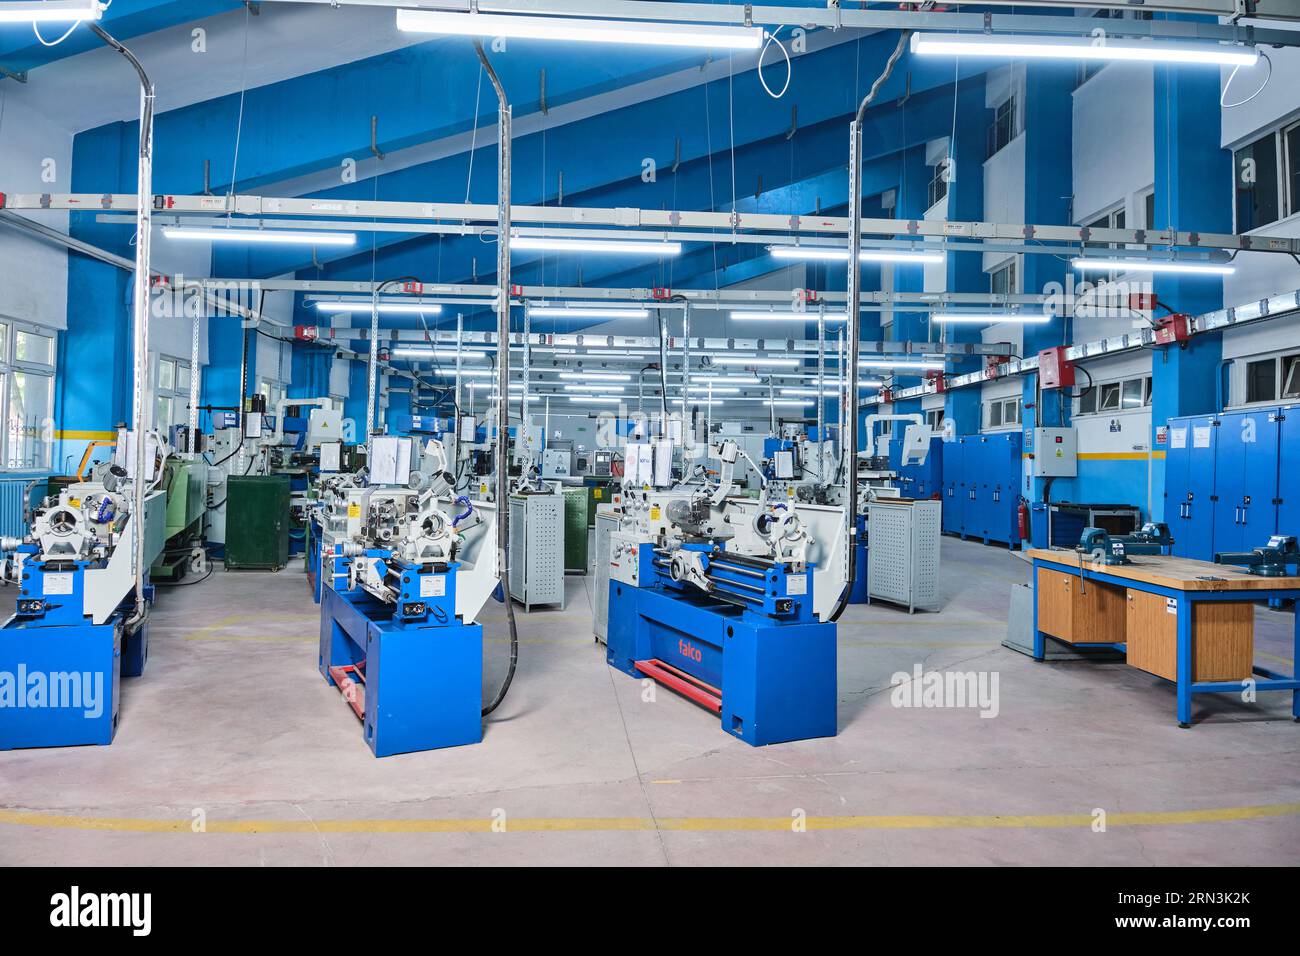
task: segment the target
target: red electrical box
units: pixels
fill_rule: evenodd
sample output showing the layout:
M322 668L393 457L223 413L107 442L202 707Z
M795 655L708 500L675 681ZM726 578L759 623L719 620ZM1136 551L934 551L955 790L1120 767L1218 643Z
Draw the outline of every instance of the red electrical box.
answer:
M946 390L946 383L943 371L930 371L926 373L926 378L935 385L935 393L944 393Z
M1075 383L1075 366L1065 357L1066 346L1058 346L1038 352L1038 360L1039 364L1038 369L1040 388L1072 388Z
M1156 345L1180 344L1191 338L1190 316L1186 314L1176 313L1157 319L1154 332Z
M295 326L294 333L296 339L302 341L314 341L318 338L317 326L303 326Z

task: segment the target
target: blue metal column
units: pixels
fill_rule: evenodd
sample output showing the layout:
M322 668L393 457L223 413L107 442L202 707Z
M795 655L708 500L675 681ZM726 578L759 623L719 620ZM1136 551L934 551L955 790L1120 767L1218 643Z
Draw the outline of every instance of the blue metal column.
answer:
M1071 223L1073 145L1072 141L1073 91L1076 78L1076 64L1053 62L1036 63L1027 62L1024 106L1025 170L1025 222L1033 224ZM1038 375L1023 376L1023 429L1027 434L1038 425L1057 427L1069 425L1070 401L1061 390L1038 391ZM1046 294L1066 288L1068 263L1059 257L1025 254L1022 258L1022 292ZM1056 317L1050 323L1024 326L1023 354L1030 357L1047 348L1071 343L1072 323L1068 317ZM1019 485L1022 495L1031 501L1043 501L1044 479L1020 478ZM1054 495L1068 490L1073 482L1066 478L1053 484Z
M1158 66L1154 68L1155 227L1210 232L1233 232L1230 152L1220 148L1220 71L1199 67ZM1152 446L1153 520L1166 520L1164 448L1155 444L1155 430L1174 416L1217 412L1215 386L1222 355L1222 333L1199 334L1183 347L1168 346L1153 353ZM1223 307L1222 279L1168 275L1155 277L1154 290L1160 301L1176 311L1195 314Z

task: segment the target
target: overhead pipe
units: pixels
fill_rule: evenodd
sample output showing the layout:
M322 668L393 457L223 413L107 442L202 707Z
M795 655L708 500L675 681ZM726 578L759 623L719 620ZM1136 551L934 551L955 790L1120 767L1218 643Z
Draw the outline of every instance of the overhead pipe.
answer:
M861 284L860 257L862 242L862 128L865 112L893 70L907 44L911 31L902 30L896 47L885 66L858 107L854 120L850 123L848 257L845 331L848 351L845 361L845 400L841 409L842 454L847 460L844 478L844 493L848 510L844 542L847 552L846 578L844 587L830 620L837 621L848 605L857 569L856 554L858 506L857 496L858 406L858 367L860 351L859 325Z
M135 585L135 610L123 626L131 632L148 615L145 594L145 539L143 525L145 518L146 435L145 428L149 332L150 256L152 197L152 164L155 88L144 68L134 54L97 24L91 23L90 28L99 38L126 58L137 73L141 84L135 259L133 278L133 343L134 367L132 409L134 477L133 483L133 566Z
M485 716L493 712L503 701L513 680L518 661L518 639L513 604L509 589L508 546L509 523L508 480L509 455L508 450L509 330L511 286L510 277L511 182L512 163L511 142L512 111L503 87L480 41L476 37L473 42L474 48L498 98L498 158L497 341L498 345L496 419L497 426L495 499L497 514L497 565L500 589L504 600L510 633L510 658L506 676L496 696L481 712Z

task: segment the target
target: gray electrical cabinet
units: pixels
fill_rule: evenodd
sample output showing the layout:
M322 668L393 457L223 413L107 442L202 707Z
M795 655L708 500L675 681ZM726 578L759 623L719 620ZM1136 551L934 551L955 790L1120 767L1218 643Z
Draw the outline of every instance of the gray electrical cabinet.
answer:
M526 612L536 605L553 605L563 608L565 595L564 565L565 517L565 496L555 493L512 494L509 501L510 517L509 589L511 598L523 604Z
M595 555L593 592L591 596L593 611L593 630L595 638L602 643L607 643L610 569L610 535L619 529L622 519L621 509L616 505L606 504L597 507L595 522Z
M877 599L905 606L910 610L938 608L938 591L941 502L937 500L877 499L868 504L868 600Z

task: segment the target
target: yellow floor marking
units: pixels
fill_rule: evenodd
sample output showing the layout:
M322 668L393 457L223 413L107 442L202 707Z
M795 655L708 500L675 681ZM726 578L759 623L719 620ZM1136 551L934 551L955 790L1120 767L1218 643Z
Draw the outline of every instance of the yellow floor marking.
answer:
M657 785L666 785L681 784L683 780L677 779L663 779L659 780L652 780L651 783Z
M215 820L207 819L206 834L342 834L485 833L493 830L492 819L248 820ZM652 819L639 817L586 818L521 818L505 819L505 829L510 832L690 831L694 832L791 831L793 820L789 817L693 817ZM1094 822L1091 813L1031 815L929 815L808 817L805 822L807 830L961 829L1013 829L1090 828ZM44 828L155 833L192 833L191 819L105 818L0 810L0 824ZM1106 818L1107 827L1198 824L1239 821L1300 815L1300 803L1177 811L1109 813Z

